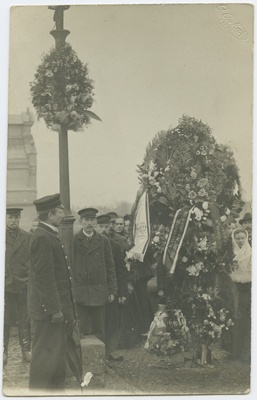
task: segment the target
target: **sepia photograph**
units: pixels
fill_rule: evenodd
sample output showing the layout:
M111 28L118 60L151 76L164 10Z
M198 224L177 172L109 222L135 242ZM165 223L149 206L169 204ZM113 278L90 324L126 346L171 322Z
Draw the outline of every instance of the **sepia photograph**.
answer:
M254 4L208 2L128 4L83 4L48 0L44 4L12 2L8 5L7 38L2 52L8 61L2 75L3 107L1 178L2 182L1 243L2 289L2 397L79 396L206 396L245 395L253 399L253 354L252 241L253 188Z

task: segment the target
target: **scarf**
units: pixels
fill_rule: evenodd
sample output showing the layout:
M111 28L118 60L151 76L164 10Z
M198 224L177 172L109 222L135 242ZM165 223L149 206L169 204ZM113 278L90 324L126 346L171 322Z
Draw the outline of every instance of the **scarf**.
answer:
M234 253L234 257L233 261L236 261L237 265L237 266L234 271L231 272L231 277L234 282L243 283L251 282L251 265L252 261L251 252L251 247L248 241L248 233L249 232L245 231L246 237L245 241L242 247L240 248L236 242L235 238L235 234L238 230L239 229L235 229L232 233L232 240Z

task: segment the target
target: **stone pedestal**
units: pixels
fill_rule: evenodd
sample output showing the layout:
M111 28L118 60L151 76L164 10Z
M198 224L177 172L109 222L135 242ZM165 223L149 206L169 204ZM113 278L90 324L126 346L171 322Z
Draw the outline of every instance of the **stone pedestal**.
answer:
M81 339L83 371L83 377L88 372L92 372L93 376L88 386L89 388L98 387L105 387L105 373L106 368L105 363L105 346L103 342L102 342L94 336L89 335L82 339Z

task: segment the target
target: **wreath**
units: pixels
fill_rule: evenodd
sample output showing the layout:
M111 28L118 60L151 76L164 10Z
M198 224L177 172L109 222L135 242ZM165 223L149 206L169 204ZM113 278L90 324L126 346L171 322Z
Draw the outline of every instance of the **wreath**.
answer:
M93 105L93 82L88 76L88 71L87 66L80 61L76 53L69 44L65 43L61 48L52 48L49 53L44 55L41 63L38 67L33 82L30 83L30 89L32 96L32 102L37 112L38 117L44 119L48 128L55 131L61 132L62 126L65 126L67 130L77 131L82 129L83 125L88 125L91 118L101 120L95 114L88 110Z
M150 247L157 262L158 278L163 277L163 287L166 287L166 300L170 309L179 309L186 317L192 336L196 335L200 340L213 339L219 337L223 330L227 330L233 324L228 317L231 313L231 302L226 293L227 287L222 293L222 288L217 286L218 281L225 281L233 267L233 250L230 239L231 233L231 224L236 222L243 205L239 172L233 153L229 146L217 143L209 126L198 120L184 114L176 128L158 133L147 148L143 162L138 168L141 191L147 190L149 197L149 206L151 229ZM165 251L174 268L168 268L165 262ZM131 214L136 212L137 197ZM228 324L223 323L224 317L228 318ZM192 305L198 311L193 314ZM221 322L215 325L214 320ZM214 313L213 319L209 316Z

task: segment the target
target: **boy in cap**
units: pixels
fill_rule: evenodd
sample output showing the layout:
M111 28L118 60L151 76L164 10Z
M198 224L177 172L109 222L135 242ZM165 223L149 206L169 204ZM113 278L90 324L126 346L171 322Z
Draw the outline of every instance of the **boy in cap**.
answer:
M97 217L97 225L96 229L98 233L105 235L109 238L111 246L114 261L117 280L118 294L112 303L107 303L106 308L106 319L105 323L106 335L106 347L107 351L106 358L109 361L120 361L124 358L120 356L115 356L114 352L118 349L120 336L120 318L121 320L119 304L123 305L128 297L127 278L127 272L126 268L122 249L120 245L112 239L108 235L110 227L110 215L102 215Z
M71 284L71 268L68 262L58 230L64 215L63 208L60 198L60 194L54 194L34 201L38 214L39 222L38 226L32 236L30 245L31 265L29 279L29 293L28 300L29 314L34 325L34 334L32 346L32 359L30 368L29 383L29 388L35 390L41 390L52 391L64 389L66 369L67 335L67 325L75 320L75 316Z
M74 293L81 325L81 330L82 334L89 334L94 333L101 341L105 342L105 305L107 302L111 303L117 293L117 282L114 263L109 240L106 236L100 234L95 231L96 223L96 215L98 211L94 208L84 208L78 212L82 229L75 235L74 242Z
M6 209L6 246L5 269L5 298L4 321L4 345L3 364L7 364L8 354L8 347L11 327L16 321L17 316L18 326L19 340L22 352L22 360L25 362L31 362L31 335L30 322L27 309L27 292L29 265L29 244L31 236L29 233L19 228L22 208L12 208L10 207Z

